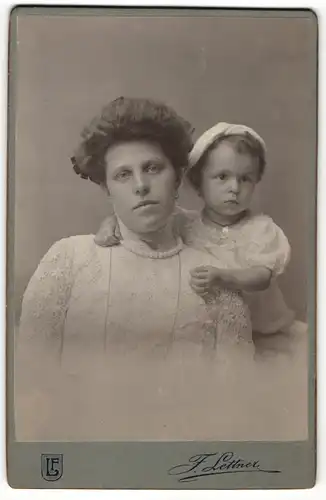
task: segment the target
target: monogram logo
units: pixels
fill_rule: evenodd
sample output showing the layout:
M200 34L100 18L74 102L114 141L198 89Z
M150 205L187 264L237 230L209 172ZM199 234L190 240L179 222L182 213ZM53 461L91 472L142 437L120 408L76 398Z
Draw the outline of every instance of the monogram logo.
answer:
M62 476L63 472L63 454L41 454L41 469L42 477L47 481L55 481L59 480Z

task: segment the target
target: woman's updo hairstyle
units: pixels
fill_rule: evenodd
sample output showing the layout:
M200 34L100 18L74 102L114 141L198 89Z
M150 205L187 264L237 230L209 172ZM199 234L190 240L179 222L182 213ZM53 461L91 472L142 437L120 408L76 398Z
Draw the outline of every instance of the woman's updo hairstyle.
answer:
M159 145L165 155L170 161L176 172L176 177L179 183L184 170L188 164L188 155L193 146L192 137L193 129L189 123L181 117L170 107L162 103L149 99L120 97L104 107L100 115L94 118L89 125L83 131L81 135L82 140L71 159L75 173L84 179L88 179L100 185L105 185L106 177L106 171L105 156L109 147L117 143L138 140L145 140Z

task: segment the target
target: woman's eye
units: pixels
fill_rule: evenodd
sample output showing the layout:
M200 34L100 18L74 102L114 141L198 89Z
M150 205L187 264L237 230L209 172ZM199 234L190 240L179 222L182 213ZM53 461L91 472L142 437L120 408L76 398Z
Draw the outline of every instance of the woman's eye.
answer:
M218 179L223 180L221 181L226 180L227 176L226 174L222 173L218 175Z
M241 178L241 182L251 182L251 178L248 176L244 176Z
M130 174L131 173L127 170L125 170L118 172L115 176L115 180L122 181L123 181L129 178Z

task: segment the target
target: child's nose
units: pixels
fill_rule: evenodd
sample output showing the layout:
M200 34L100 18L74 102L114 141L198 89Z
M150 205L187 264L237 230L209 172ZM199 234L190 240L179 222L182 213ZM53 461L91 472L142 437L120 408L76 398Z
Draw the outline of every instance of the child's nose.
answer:
M232 179L230 182L230 188L231 192L235 193L236 195L239 192L240 184L238 180L236 179Z

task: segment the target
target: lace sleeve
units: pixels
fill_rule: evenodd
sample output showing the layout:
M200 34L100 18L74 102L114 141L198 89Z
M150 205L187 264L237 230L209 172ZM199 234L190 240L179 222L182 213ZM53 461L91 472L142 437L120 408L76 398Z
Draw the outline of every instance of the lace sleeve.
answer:
M54 244L43 258L31 279L24 294L20 324L16 340L15 357L15 392L16 432L18 439L22 439L26 436L31 439L36 438L35 432L40 432L43 420L47 420L44 413L50 411L50 397L60 356L64 323L69 299L72 281L72 256L69 238Z
M23 300L19 332L19 337L22 341L27 338L31 340L35 336L39 342L41 337L48 338L59 338L61 334L70 293L72 277L72 257L68 239L56 242L42 259L30 281L26 289Z

